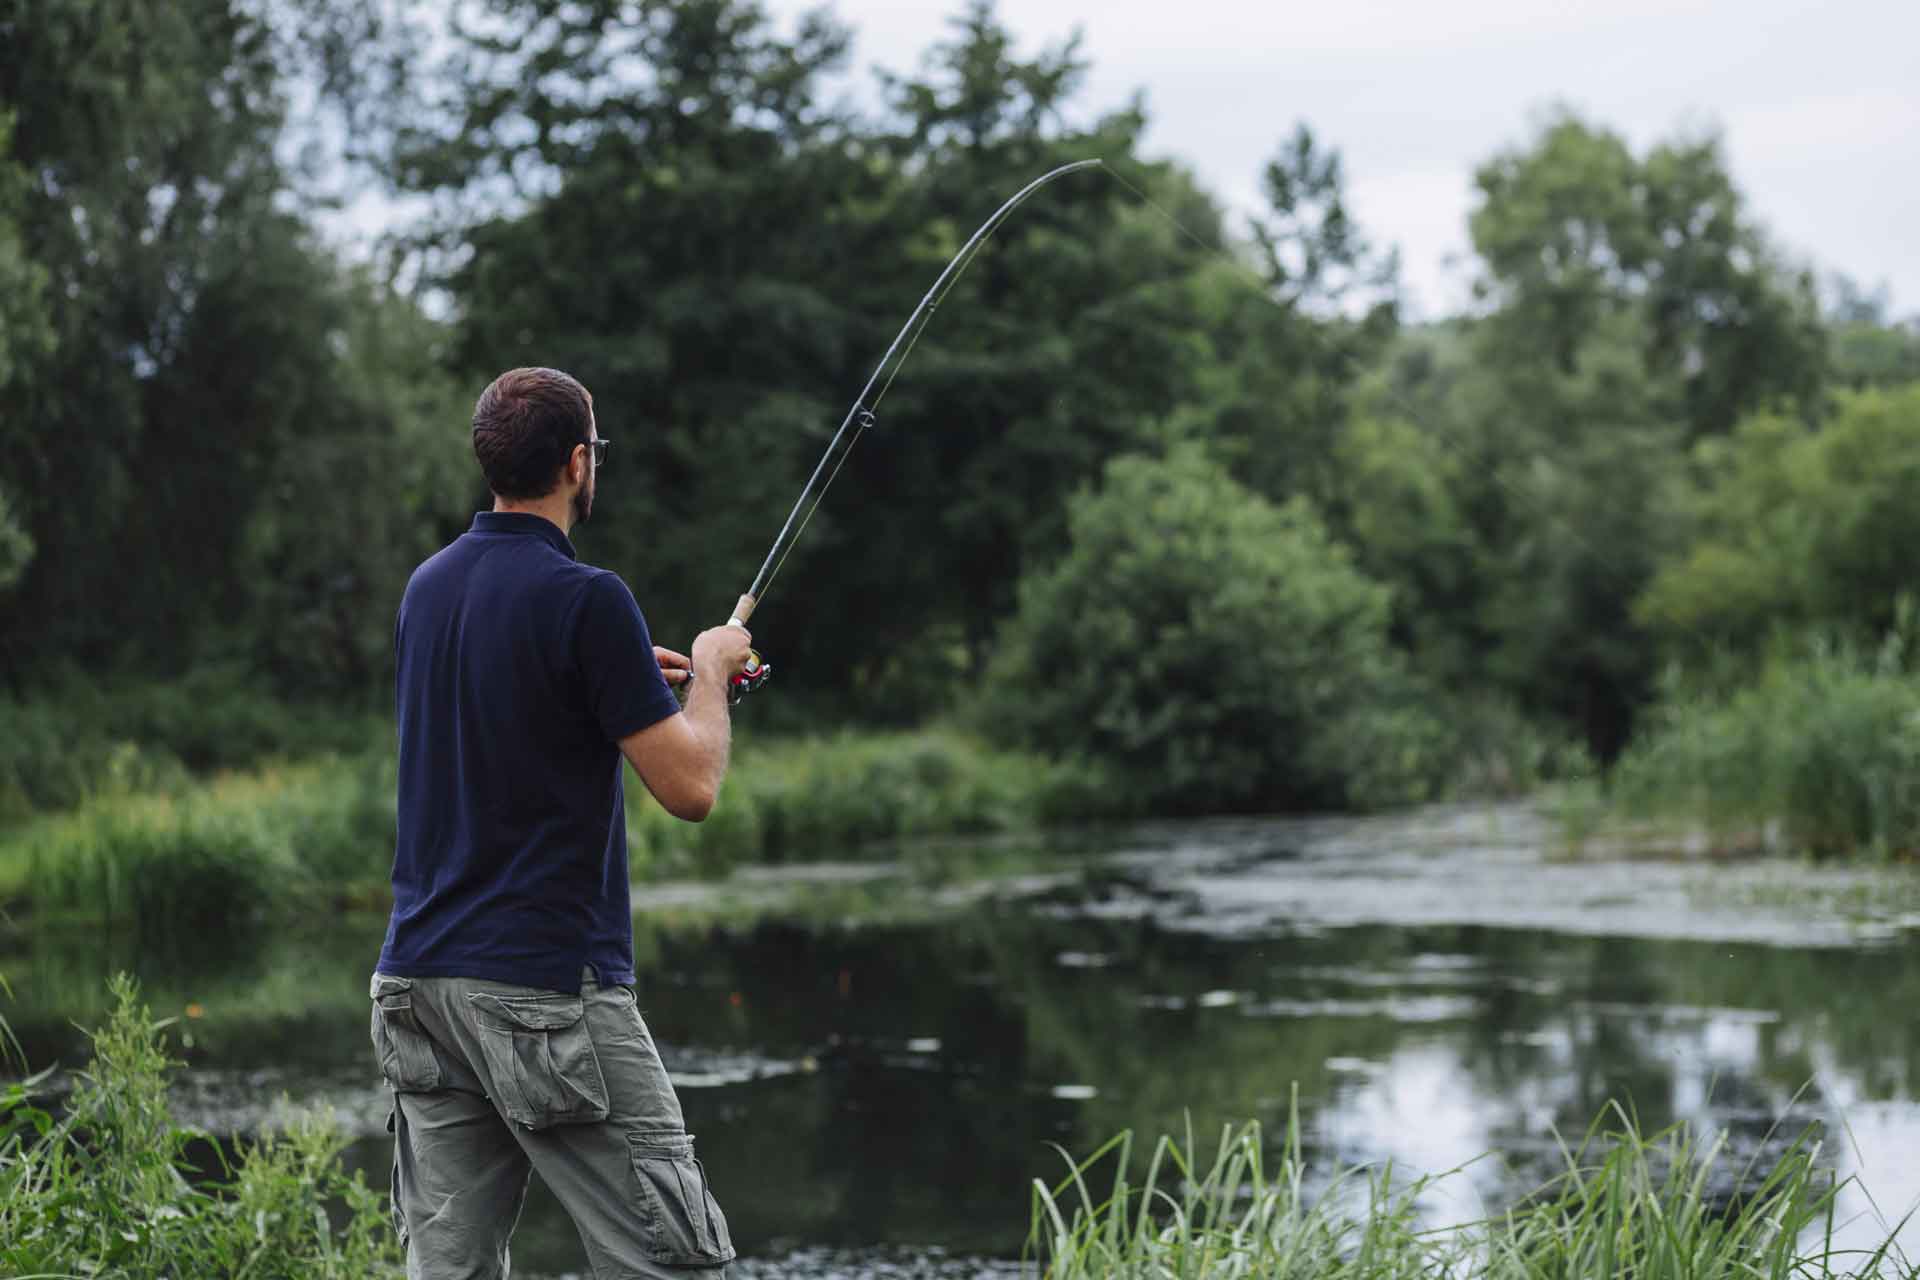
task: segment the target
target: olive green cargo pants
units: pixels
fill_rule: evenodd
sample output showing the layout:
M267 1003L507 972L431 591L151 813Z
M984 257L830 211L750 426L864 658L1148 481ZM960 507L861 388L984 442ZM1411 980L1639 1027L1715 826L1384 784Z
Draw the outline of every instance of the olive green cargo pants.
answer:
M393 1204L410 1280L500 1280L509 1274L508 1242L523 1203L530 1169L536 1169L574 1221L597 1280L720 1280L734 1254L726 1222L707 1185L672 1086L629 988L584 981L579 996L465 978L406 978L376 973L371 982L373 1043L394 1098Z

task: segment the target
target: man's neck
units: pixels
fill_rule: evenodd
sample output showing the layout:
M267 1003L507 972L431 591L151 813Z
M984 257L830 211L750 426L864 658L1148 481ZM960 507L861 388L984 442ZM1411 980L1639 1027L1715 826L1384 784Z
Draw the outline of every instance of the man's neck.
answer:
M497 513L511 513L536 515L546 519L558 527L563 534L570 535L573 514L570 500L563 495L555 494L540 499L526 500L507 499L496 496L493 510Z

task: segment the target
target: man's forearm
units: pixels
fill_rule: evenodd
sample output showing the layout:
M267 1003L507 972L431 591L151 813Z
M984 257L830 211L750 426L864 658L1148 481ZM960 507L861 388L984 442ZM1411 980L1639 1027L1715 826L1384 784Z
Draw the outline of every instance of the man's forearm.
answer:
M683 712L699 744L700 763L709 784L710 793L716 797L727 770L730 756L731 725L726 680L709 672L695 672Z

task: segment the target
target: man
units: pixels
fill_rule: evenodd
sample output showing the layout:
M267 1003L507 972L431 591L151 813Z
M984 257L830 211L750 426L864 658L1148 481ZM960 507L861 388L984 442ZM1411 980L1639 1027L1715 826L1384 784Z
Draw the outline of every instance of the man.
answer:
M608 442L598 435L590 396L573 377L546 368L504 372L480 397L473 416L473 447L496 502L468 531L414 571L396 624L399 778L393 912L371 989L373 1041L394 1100L393 1199L410 1278L503 1277L530 1169L537 1169L577 1225L596 1278L721 1276L734 1254L724 1217L706 1185L675 1093L636 1006L620 760L625 757L653 797L678 818L699 822L710 812L729 760L728 682L747 662L749 635L732 625L697 635L688 657L654 645L632 594L616 574L578 562L568 532L589 517ZM689 686L684 712L668 685Z

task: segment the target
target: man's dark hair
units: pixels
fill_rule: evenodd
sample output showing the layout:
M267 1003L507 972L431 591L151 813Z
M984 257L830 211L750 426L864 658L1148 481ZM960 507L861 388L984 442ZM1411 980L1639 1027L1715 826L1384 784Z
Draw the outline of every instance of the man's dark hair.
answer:
M575 447L588 442L591 420L590 400L584 387L570 375L548 368L518 368L499 375L478 398L472 420L474 450L491 491L500 498L535 499L554 491L560 472Z

